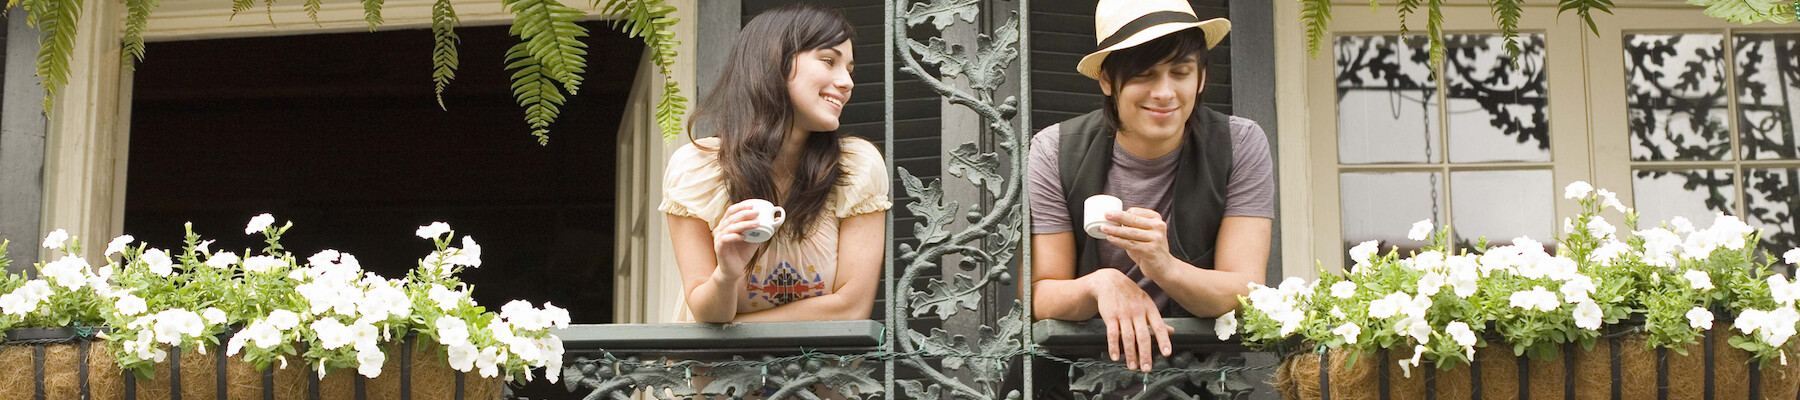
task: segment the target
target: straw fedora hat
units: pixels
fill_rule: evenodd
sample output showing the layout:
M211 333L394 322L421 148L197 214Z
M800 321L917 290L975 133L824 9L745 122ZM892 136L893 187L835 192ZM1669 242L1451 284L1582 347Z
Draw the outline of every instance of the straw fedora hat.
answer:
M1200 21L1187 0L1099 0L1095 20L1097 51L1082 57L1076 68L1083 75L1098 80L1102 63L1111 52L1132 47L1181 30L1198 27L1204 32L1207 50L1213 48L1229 33L1231 24L1225 17Z

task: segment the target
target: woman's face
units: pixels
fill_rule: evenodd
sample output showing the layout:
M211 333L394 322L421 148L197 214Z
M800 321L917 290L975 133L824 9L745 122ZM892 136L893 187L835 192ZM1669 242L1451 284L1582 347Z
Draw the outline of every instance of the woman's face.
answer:
M792 70L787 83L788 94L792 104L795 127L807 132L825 132L838 130L839 117L849 98L854 85L851 75L853 68L853 47L849 40L835 46L798 52L792 62Z

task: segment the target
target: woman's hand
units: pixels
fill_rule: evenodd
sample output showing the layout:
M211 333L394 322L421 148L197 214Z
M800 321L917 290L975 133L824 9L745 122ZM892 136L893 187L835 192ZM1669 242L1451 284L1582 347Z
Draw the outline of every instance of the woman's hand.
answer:
M758 226L758 213L751 205L740 202L728 207L724 218L720 220L713 232L714 248L718 261L718 267L713 276L725 282L735 282L746 274L752 257L759 244L746 242L743 232Z
M1156 343L1161 343L1160 353L1167 357L1172 353L1172 345L1169 340L1170 327L1164 322L1155 303L1139 285L1117 269L1111 268L1101 268L1080 279L1087 283L1095 299L1098 313L1106 327L1109 354L1113 361L1124 361L1130 369L1149 372L1153 363L1153 349Z

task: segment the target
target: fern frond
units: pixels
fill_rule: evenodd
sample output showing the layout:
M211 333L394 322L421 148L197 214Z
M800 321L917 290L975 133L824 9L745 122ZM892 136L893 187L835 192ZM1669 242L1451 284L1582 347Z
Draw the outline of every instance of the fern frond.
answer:
M1309 55L1315 57L1326 35L1326 30L1331 18L1331 0L1302 0L1301 19L1305 29ZM1371 1L1372 7L1375 2Z
M573 22L586 15L580 11L563 5L554 0L513 0L504 2L515 16L510 32L522 41L545 74L562 84L564 89L573 94L577 92L585 71L586 44L579 39L588 35L587 30Z
M447 109L444 104L442 96L447 86L455 76L455 72L459 65L459 61L457 44L460 40L454 31L458 19L449 0L436 0L433 7L433 18L432 29L434 40L433 63L433 72L432 77L434 82L437 101L441 109Z
M509 49L506 57L508 61L507 70L514 71L511 76L513 93L517 102L525 108L525 118L541 145L548 143L548 127L556 118L566 99L558 90L558 81L549 75L531 52L527 43L522 42Z
M40 31L39 43L40 47L36 60L36 73L41 79L46 94L42 104L45 111L49 112L52 108L54 99L67 82L81 8L80 0L33 0L27 4L33 6L29 11L28 21Z
M231 18L235 18L236 15L255 6L256 0L232 0L232 11Z
M323 26L319 23L318 14L322 7L322 0L306 0L304 3L304 8L310 20L314 22L316 26Z
M1396 6L1399 18L1401 22L1401 35L1405 35L1409 32L1408 17L1418 9L1422 4L1422 0L1399 0Z
M381 13L384 0L361 0L364 10L365 16L365 20L368 24L371 32L376 30L378 26L383 23Z
M1521 49L1518 39L1518 33L1517 29L1523 6L1523 0L1489 0L1491 9L1502 34L1506 41L1506 48L1508 56L1516 63L1520 53Z
M612 21L613 28L635 38L642 38L645 42L647 51L651 52L653 64L657 66L665 82L662 99L658 101L655 113L657 122L666 140L675 140L682 133L681 118L685 111L686 98L680 95L678 84L673 78L672 69L680 42L674 37L673 28L680 20L671 16L676 8L662 4L663 0L594 0L593 6L604 14L618 17Z
M125 0L127 8L126 24L121 51L123 66L128 69L134 69L137 62L141 62L144 58L144 47L143 34L146 28L149 15L159 4L159 0Z
M1610 8L1615 4L1610 0L1560 0L1559 7L1559 15L1568 11L1574 10L1583 23L1586 25L1595 36L1600 36L1597 27L1592 18L1592 12L1597 11L1611 14Z
M1434 71L1439 71L1443 61L1445 51L1443 41L1443 34L1442 30L1443 18L1441 9L1445 0L1429 0L1429 5L1427 27L1427 31L1430 38L1430 65Z

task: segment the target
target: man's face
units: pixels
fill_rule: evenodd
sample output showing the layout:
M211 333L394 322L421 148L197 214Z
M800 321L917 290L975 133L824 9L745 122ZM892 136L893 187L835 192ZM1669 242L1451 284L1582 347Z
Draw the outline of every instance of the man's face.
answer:
M1177 60L1166 60L1130 78L1113 93L1113 85L1103 77L1101 82L1102 92L1115 97L1116 110L1123 128L1119 134L1152 141L1168 140L1181 135L1186 121L1192 113L1205 79L1204 72L1193 55Z

